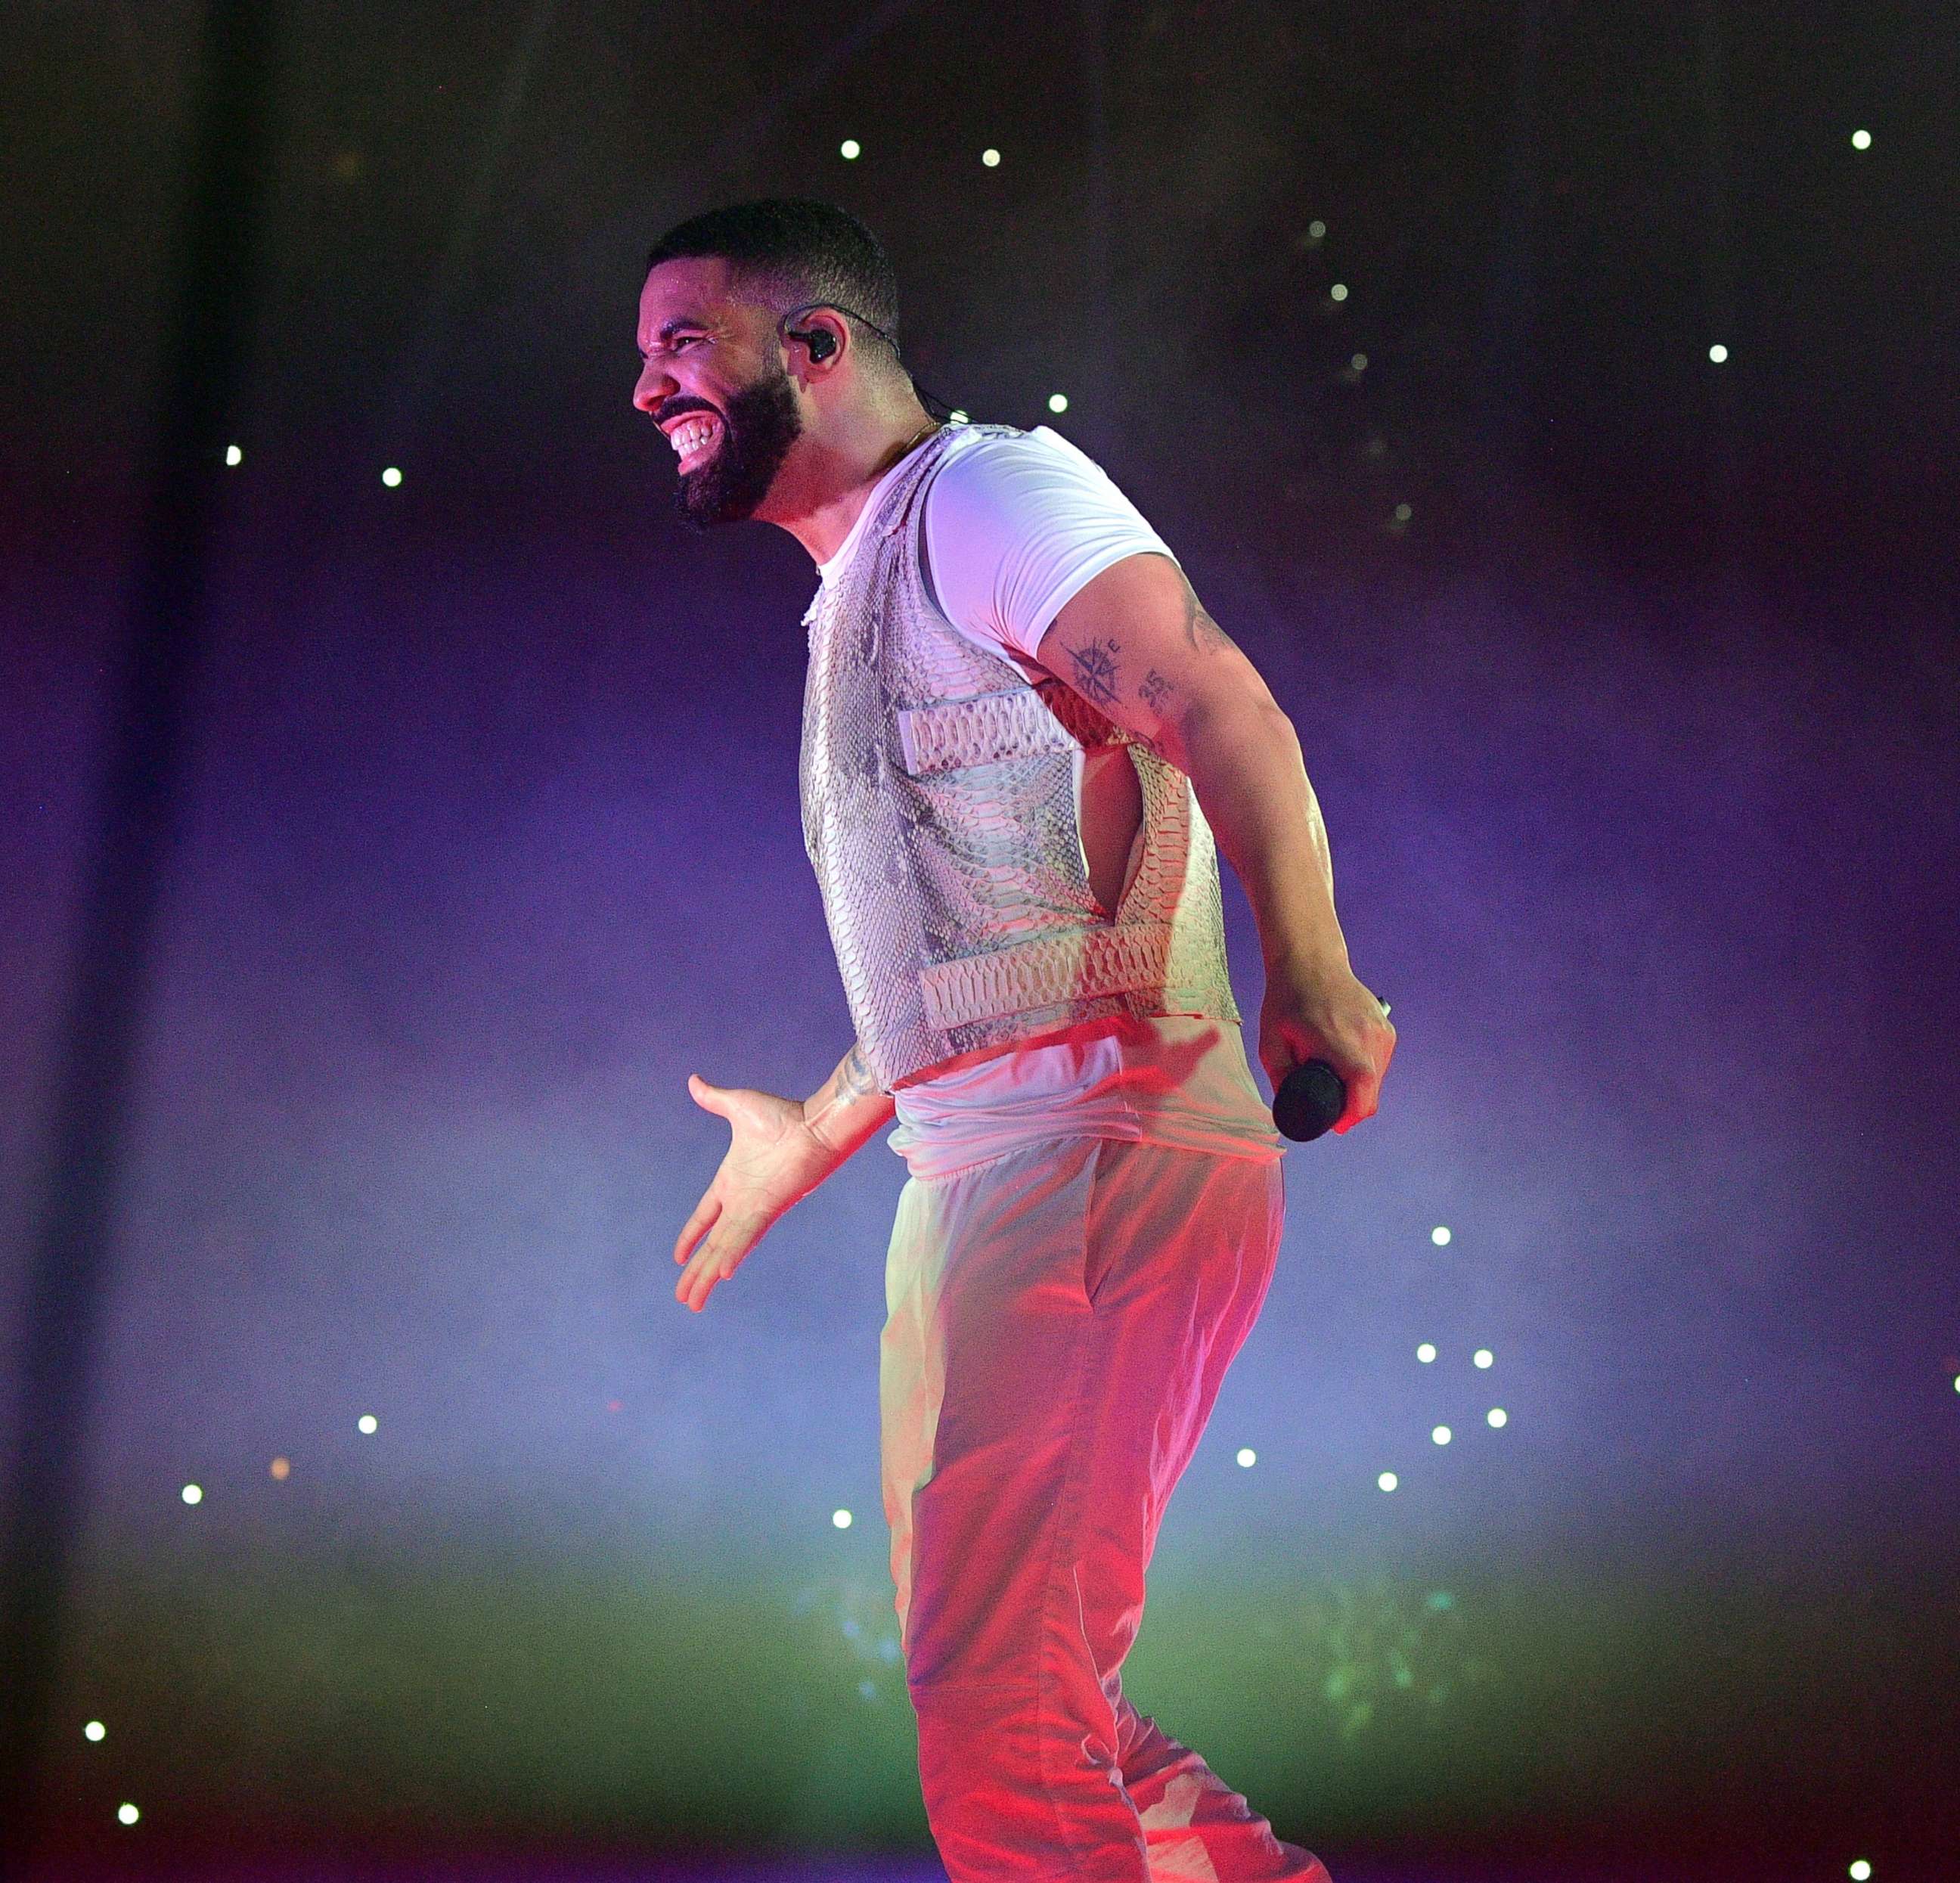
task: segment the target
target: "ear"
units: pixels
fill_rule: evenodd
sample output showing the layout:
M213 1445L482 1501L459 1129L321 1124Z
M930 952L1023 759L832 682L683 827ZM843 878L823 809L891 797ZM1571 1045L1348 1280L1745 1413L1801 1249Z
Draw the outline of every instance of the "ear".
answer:
M789 371L799 378L811 383L825 380L839 370L854 341L845 318L826 307L808 311L788 323L783 341L790 355ZM799 336L813 336L820 332L828 336L834 344L822 358L813 357L810 339Z

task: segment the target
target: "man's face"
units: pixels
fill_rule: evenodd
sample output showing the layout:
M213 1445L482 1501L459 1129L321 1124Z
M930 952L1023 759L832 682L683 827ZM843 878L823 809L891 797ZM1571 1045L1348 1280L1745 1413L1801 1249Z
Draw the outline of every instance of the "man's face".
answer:
M731 296L727 263L714 258L667 261L650 271L640 301L638 344L644 362L633 394L635 407L651 415L676 448L680 465L676 506L684 520L699 530L753 517L803 426L794 383L778 358L775 329L765 310Z

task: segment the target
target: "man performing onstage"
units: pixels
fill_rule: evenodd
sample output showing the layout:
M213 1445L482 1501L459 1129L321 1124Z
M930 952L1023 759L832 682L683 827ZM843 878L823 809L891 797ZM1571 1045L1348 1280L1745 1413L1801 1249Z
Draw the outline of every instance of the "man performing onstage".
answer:
M1378 1000L1353 975L1334 908L1328 845L1297 736L1255 668L1201 606L1172 554L1101 469L1049 428L936 425L898 355L896 281L880 245L855 218L823 204L770 201L711 212L673 229L653 250L641 299L635 402L675 446L681 514L698 528L753 517L789 530L816 561L800 765L803 825L858 1039L822 1089L803 1102L689 1078L692 1096L731 1128L728 1153L676 1242L677 1299L697 1312L779 1217L896 1115L892 1145L908 1163L888 1252L880 1360L881 1468L901 1638L929 1824L953 1883L1325 1883L1327 1872L1123 1696L1118 1671L1138 1630L1160 1517L1268 1289L1283 1226L1281 1141L1247 1067L1224 948L1214 828L1255 909L1267 969L1258 1052L1275 1089L1295 1065L1323 1058L1348 1083L1339 1133L1373 1114L1395 1039Z

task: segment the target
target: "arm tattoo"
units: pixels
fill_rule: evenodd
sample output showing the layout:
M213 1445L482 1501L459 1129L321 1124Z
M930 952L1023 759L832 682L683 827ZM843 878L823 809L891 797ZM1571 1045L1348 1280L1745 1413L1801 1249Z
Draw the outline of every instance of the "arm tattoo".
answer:
M1236 649L1236 645L1209 615L1199 602L1187 578L1184 581L1187 636L1194 650L1210 652L1227 646Z
M1138 690L1138 697L1160 718L1165 717L1168 711L1167 702L1176 690L1172 683L1152 667Z
M1093 641L1086 648L1068 650L1075 669L1074 684L1079 692L1100 707L1112 705L1118 698L1115 654L1121 649L1119 641Z
M863 1057L861 1044L854 1042L835 1074L838 1102L848 1104L877 1089L877 1081Z

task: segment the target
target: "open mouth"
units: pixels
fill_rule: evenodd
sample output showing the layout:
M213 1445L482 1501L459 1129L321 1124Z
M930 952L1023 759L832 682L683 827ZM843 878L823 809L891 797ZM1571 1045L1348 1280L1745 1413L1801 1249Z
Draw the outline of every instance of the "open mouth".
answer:
M679 471L684 473L701 464L711 453L723 434L724 425L718 416L705 414L686 417L667 434L677 455Z

